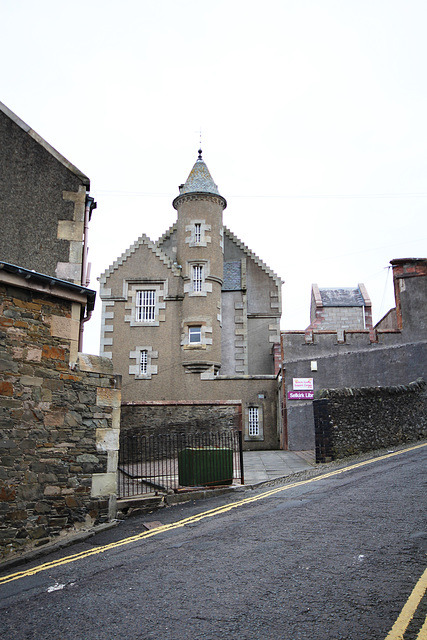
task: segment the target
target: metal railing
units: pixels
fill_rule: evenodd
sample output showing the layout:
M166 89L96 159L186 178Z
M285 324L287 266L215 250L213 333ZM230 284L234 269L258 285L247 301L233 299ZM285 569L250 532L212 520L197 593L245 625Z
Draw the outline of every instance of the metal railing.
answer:
M123 432L120 437L118 481L118 494L120 498L152 493L163 493L178 492L186 488L223 486L244 483L242 443L242 432L234 430L215 433L173 433L158 435L145 435Z

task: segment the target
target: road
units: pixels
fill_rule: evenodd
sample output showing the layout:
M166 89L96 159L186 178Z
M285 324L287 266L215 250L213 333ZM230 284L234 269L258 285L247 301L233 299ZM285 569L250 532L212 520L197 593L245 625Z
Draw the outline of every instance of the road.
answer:
M326 473L320 468L321 474L253 491L230 494L204 501L190 502L127 520L118 527L65 550L0 574L1 637L5 639L100 640L136 639L177 640L371 640L427 639L427 522L427 444Z

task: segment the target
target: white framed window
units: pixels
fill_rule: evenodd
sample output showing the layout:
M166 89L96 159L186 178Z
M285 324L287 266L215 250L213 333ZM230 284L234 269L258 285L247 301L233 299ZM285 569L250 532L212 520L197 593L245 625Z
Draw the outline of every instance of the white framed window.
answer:
M140 374L143 375L147 375L148 371L148 350L144 349L140 351Z
M193 292L202 292L204 274L203 271L203 265L199 264L193 264L192 267L192 286Z
M124 283L123 295L126 300L124 321L132 327L151 326L157 326L166 319L166 303L165 299L167 295L168 285L168 281L131 281L125 280Z
M202 246L206 247L211 241L211 236L208 234L211 230L211 225L206 223L206 220L202 219L193 219L190 224L186 225L185 228L186 235L185 242L191 247L198 247Z
M245 408L245 428L244 437L246 441L252 441L250 440L260 441L264 440L263 415L263 405L248 403Z
M200 344L202 341L202 329L200 325L195 325L197 326L189 326L189 330L188 339L189 344Z
M260 434L259 407L248 407L248 433L249 437L258 437Z
M212 293L212 282L210 281L210 264L209 260L195 260L186 262L184 281L184 293L186 293L190 296L206 296L210 293Z
M153 350L152 346L145 345L143 346L137 346L134 351L129 352L130 365L129 363L129 375L134 376L136 380L149 380L158 373L158 366L152 362L158 359L158 351Z
M135 320L138 322L154 322L156 313L156 290L148 289L150 290L139 290L136 292L135 309Z
M185 318L181 326L182 327L181 338L181 346L183 350L205 350L210 348L213 342L212 337L212 326L207 322L205 318L196 316Z

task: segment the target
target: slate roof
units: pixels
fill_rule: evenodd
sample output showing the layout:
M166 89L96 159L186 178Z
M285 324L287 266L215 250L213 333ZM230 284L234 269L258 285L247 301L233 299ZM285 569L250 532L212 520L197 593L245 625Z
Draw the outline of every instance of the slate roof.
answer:
M321 288L319 290L323 306L328 307L364 307L364 300L359 288Z
M180 195L191 193L208 193L220 195L217 186L214 182L206 165L202 158L201 151L199 149L199 156L190 173L184 185L180 187Z
M95 304L96 293L95 291L69 281L61 279L37 272L12 264L0 261L0 271L18 276L22 279L23 285L31 289L31 284L34 282L42 286L46 289L46 293L55 295L55 288L64 289L79 295L83 295L87 297L87 308L88 312L93 311Z
M241 261L231 261L229 262L224 262L223 269L223 281L222 290L225 291L241 290Z

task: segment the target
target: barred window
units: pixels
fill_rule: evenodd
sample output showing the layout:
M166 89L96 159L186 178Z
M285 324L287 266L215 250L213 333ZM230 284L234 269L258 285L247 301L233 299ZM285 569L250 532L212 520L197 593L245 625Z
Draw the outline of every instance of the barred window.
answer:
M195 223L194 234L194 240L196 243L200 243L201 241L201 223Z
M260 432L259 409L258 407L249 407L249 412L248 436L259 436Z
M201 292L202 290L203 278L203 266L201 265L193 265L192 268L192 279L193 291L196 292Z
M146 375L148 370L148 351L145 349L140 351L140 374L142 375Z
M137 322L155 322L156 295L156 290L140 290L136 292L135 318Z

